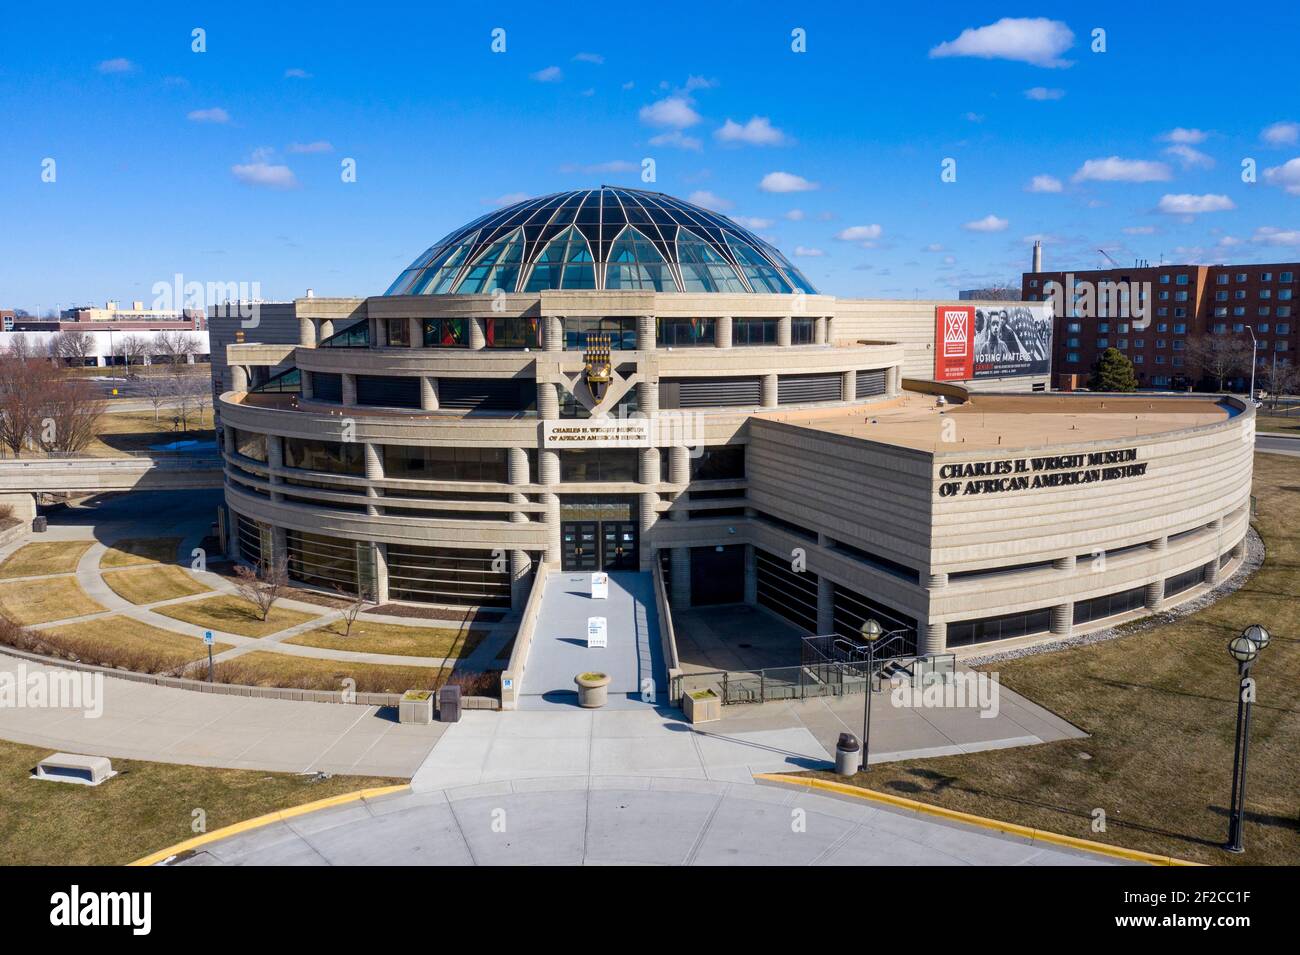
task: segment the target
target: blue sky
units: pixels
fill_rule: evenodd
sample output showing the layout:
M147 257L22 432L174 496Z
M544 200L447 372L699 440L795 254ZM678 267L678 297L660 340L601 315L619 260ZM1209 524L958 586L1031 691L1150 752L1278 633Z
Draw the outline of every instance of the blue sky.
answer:
M1267 2L1230 16L1211 3L901 4L676 3L632 4L311 4L310 13L234 1L175 12L134 3L8 6L0 32L0 307L46 308L106 300L152 299L151 286L180 272L189 282L259 282L264 297L379 294L424 247L502 199L610 182L652 188L717 207L777 243L824 292L845 296L942 297L991 280L1019 280L1033 237L1043 237L1047 267L1097 268L1102 247L1122 263L1300 260L1300 97L1294 71L1300 4ZM640 183L641 161L655 160L656 183ZM206 30L206 53L190 50L195 27ZM941 163L956 159L956 182L941 182ZM493 28L505 29L505 53L491 52ZM1091 52L1093 28L1105 29L1105 53ZM1242 182L1242 160L1255 161L1258 182ZM343 160L356 160L356 182L341 182ZM806 31L806 53L790 49L795 28ZM41 181L45 159L54 159L55 182Z

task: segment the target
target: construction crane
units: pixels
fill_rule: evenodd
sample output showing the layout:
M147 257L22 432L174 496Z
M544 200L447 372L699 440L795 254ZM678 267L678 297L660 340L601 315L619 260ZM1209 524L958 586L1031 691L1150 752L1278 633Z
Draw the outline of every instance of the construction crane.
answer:
M1098 252L1115 268L1121 268L1120 263L1118 262L1103 249L1098 249Z

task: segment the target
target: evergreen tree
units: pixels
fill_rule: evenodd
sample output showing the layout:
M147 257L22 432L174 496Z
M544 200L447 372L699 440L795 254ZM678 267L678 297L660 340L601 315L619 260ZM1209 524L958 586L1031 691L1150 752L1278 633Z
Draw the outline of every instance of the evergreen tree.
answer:
M1106 349L1093 366L1089 386L1090 390L1104 392L1134 392L1138 386L1132 362L1118 349L1112 347Z

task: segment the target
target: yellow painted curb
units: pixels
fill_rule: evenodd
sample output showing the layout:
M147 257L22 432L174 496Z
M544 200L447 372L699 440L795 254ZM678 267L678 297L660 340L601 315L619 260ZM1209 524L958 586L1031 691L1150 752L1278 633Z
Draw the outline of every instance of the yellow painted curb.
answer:
M170 857L215 841L302 815L354 802L410 790L409 783L384 787L375 787L338 795L277 811L240 822L203 834L161 850L129 863L128 866L150 866Z
M1154 865L1177 866L1200 866L1204 864L1164 855L1129 849L936 806L915 800L846 784L816 778L781 774L756 774L754 778L788 785L802 786L880 803L903 809L1026 838L1032 841L1050 843L1121 859Z

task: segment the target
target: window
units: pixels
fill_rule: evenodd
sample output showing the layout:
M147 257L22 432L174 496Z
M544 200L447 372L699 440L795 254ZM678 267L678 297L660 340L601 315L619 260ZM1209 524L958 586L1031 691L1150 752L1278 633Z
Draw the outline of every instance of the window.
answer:
M539 319L529 318L487 318L485 322L485 338L487 348L505 348L509 349L541 347L541 325Z
M1214 310L1214 317L1226 317L1228 313L1228 309L1225 305L1221 307L1216 307Z
M1132 360L1135 365L1139 365L1144 363L1144 356L1140 354L1132 356Z
M463 319L434 318L423 320L422 335L424 347L468 347L467 321Z
M474 294L491 293L498 289L508 292L515 291L520 271L524 244L524 232L520 229L492 243L479 256L455 289L456 294Z
M1279 281L1285 283L1289 283L1293 281L1293 273L1288 271L1289 272L1281 272L1279 277Z
M404 318L395 318L385 320L386 343L390 347L410 347L410 322Z
M690 477L691 481L702 480L741 479L745 478L745 445L725 445L704 448L701 455L690 460Z
M1167 274L1162 274L1159 280L1161 284L1169 284L1170 282L1171 276Z
M1128 349L1128 339L1118 339L1117 344L1118 349Z
M1134 341L1134 347L1137 349L1141 349L1145 347L1145 339L1138 339Z
M777 341L777 332L779 323L778 319L750 318L739 318L733 320L733 346L775 345Z
M1080 347L1080 339L1076 337L1072 337L1067 340L1067 347L1074 348Z
M561 480L566 483L579 482L637 482L640 453L638 449L616 448L600 448L585 450L566 450L558 452L561 471Z
M660 253L649 239L639 231L629 226L623 230L610 248L607 258L605 288L610 290L637 289L660 291L678 291L670 269Z
M1239 300L1244 300L1247 296L1246 290L1242 289L1234 291L1234 299Z
M1219 291L1215 293L1215 301L1228 301L1228 294L1226 290L1224 291Z
M1237 317L1244 316L1246 311L1244 306L1234 306L1232 314Z
M1290 328L1289 323L1277 323L1275 327L1276 334L1283 335L1289 334Z
M1176 301L1181 301L1183 302L1188 301L1188 297L1189 293L1185 290L1181 290L1176 293L1175 298Z
M1108 595L1074 602L1073 621L1076 625L1145 608L1145 587L1139 587Z
M595 333L608 335L611 350L634 350L636 346L636 319L630 317L606 318L564 318L565 349L571 351L581 351L586 348L589 334Z
M685 347L700 345L715 345L716 325L716 318L657 318L657 341L660 346Z
M1157 339L1155 345L1156 349L1162 349L1166 347L1166 339Z
M1216 277L1216 284L1223 285L1228 284L1229 278L1227 274L1218 274Z
M1232 329L1234 333L1242 333L1245 329L1244 323L1233 323Z
M1162 365L1166 363L1166 357L1163 355L1156 355L1155 358L1155 364Z
M1235 277L1235 281L1239 283L1247 281L1247 273L1237 273Z
M234 451L241 456L264 463L268 461L266 435L234 429Z
M596 288L593 260L586 241L581 232L574 227L570 227L550 241L536 261L525 285L525 291L531 292L552 289L592 289Z
M1110 332L1110 326L1108 322L1099 323L1098 331L1105 333Z
M731 292L742 293L748 291L732 266L710 245L687 229L681 228L678 232L677 243L678 257L686 292Z
M383 449L385 476L389 478L424 480L506 483L508 479L507 450L502 448L483 448L460 445L444 447L429 446L385 445Z
M791 345L804 345L813 344L815 332L815 318L791 318Z
M1036 610L973 620L948 623L947 631L947 643L949 647L963 646L992 641L1009 639L1050 631L1050 607Z
M1275 343L1275 351L1282 352L1288 350L1289 346L1287 340L1277 340Z
M1072 352L1067 354L1066 358L1067 362L1072 363L1078 363L1080 360L1080 356L1078 353Z
M1109 340L1106 338L1098 338L1096 346L1098 350L1103 350L1109 347Z
M1073 322L1068 324L1067 331L1073 333L1077 333L1081 331L1081 323Z
M1186 324L1182 323L1175 323L1174 328L1174 334L1186 334Z
M363 445L353 442L345 443L284 437L284 465L289 468L355 475L364 475Z
M1158 316L1164 317L1168 315L1168 307L1160 307L1157 311Z
M1271 311L1269 306L1260 306L1257 310L1257 314L1262 317L1269 316Z
M1271 272L1262 272L1260 279L1263 282L1270 282L1274 279Z
M1158 323L1156 331L1163 333L1168 331L1168 327L1167 323Z
M1261 289L1259 292L1259 298L1264 300L1271 299L1272 295L1272 289Z
M1186 307L1176 307L1174 310L1174 317L1186 317Z
M1278 300L1290 301L1293 296L1293 289L1280 289L1278 293Z
M1176 284L1181 285L1189 285L1189 276L1186 274L1177 275Z

